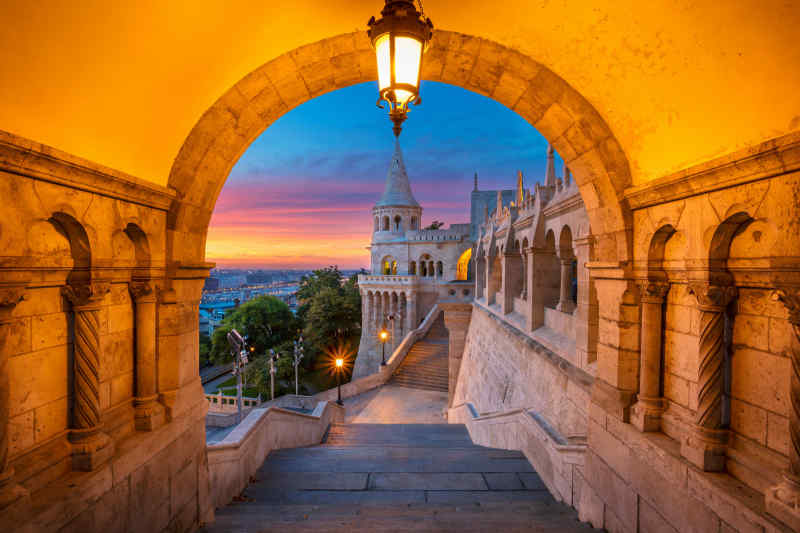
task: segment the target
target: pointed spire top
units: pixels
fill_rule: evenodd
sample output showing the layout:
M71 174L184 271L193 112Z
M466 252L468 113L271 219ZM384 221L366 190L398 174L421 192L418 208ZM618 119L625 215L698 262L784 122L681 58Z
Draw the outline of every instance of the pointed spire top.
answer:
M570 171L565 161L563 164L563 179L565 187L570 185Z
M521 207L523 204L525 196L524 190L523 179L523 174L521 170L518 170L517 178L517 190L516 203L517 207Z
M547 164L545 177L545 181L544 185L547 187L551 187L555 186L556 177L555 173L554 162L554 153L552 145L548 144L547 155Z
M376 204L376 206L408 206L419 207L418 203L415 199L412 193L401 150L399 140L396 140L394 153L392 157L386 179L384 192L381 198Z
M496 212L496 217L500 217L502 213L502 191L498 190L497 193L497 202L496 209L495 214Z
M474 174L474 187L473 191L478 191L478 174L476 171Z

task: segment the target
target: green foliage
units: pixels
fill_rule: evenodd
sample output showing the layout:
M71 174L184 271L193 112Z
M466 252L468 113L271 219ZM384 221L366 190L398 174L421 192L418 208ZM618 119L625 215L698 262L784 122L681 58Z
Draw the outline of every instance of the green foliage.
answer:
M242 335L247 337L248 346L252 348L251 358L255 359L272 348L295 339L299 328L299 323L287 305L279 299L273 296L261 296L247 302L229 312L224 318L220 327L215 330L211 339L211 347L210 358L217 364L232 361L229 345L227 341L227 334L233 328L237 329Z
M361 315L360 296L355 284L349 281L337 288L327 287L321 290L311 299L303 332L304 340L307 353L313 361L321 354L343 344L353 351L353 345L357 346L360 335Z
M199 365L201 368L209 364L210 360L211 353L212 347L212 342L210 337L206 334L200 333L199 342Z
M444 222L436 220L434 220L430 225L422 229L427 230L437 230L444 226Z
M298 303L297 316L301 322L305 322L306 315L310 307L312 298L324 288L339 288L341 284L342 275L337 266L330 266L323 269L314 270L311 274L302 276L296 295Z

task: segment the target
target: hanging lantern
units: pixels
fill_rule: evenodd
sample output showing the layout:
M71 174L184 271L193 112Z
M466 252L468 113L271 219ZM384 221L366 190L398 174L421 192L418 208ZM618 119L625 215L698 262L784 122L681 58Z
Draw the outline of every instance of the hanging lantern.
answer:
M389 116L394 125L393 129L395 136L399 136L408 112L408 107L412 102L417 105L421 102L419 91L422 63L422 57L432 36L433 23L419 10L418 12L412 0L385 0L385 5L378 20L372 17L369 22L368 35L375 50L377 60L379 92L378 107L383 108L382 101L389 105Z

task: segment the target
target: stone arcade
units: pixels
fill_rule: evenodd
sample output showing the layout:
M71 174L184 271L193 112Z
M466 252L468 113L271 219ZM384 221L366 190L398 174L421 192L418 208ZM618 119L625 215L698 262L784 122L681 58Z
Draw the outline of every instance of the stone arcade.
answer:
M689 531L800 531L800 143L799 10L792 2L652 4L624 0L606 3L454 2L425 2L439 28L434 33L421 76L484 94L518 113L549 140L572 171L489 217L474 253L475 302L438 300L450 337L450 422L465 422L475 443L522 450L555 496L576 508L582 520L612 532ZM83 6L11 1L0 6L5 31L0 33L0 352L0 529L30 531L191 531L214 517L203 423L206 407L197 371L197 317L201 288L211 266L204 261L205 237L215 202L233 164L254 139L285 112L321 94L377 77L374 54L361 25L375 4L315 2L241 2L221 11L197 6L189 19L158 5L101 14Z

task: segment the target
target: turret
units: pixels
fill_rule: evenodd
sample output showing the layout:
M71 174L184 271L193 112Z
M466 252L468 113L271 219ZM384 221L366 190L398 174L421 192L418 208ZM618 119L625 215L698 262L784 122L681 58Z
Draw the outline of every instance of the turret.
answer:
M412 231L419 230L421 222L422 209L412 193L399 142L396 140L395 147L387 174L384 192L373 208L374 229L373 234L373 242L396 240L404 237L406 231Z

